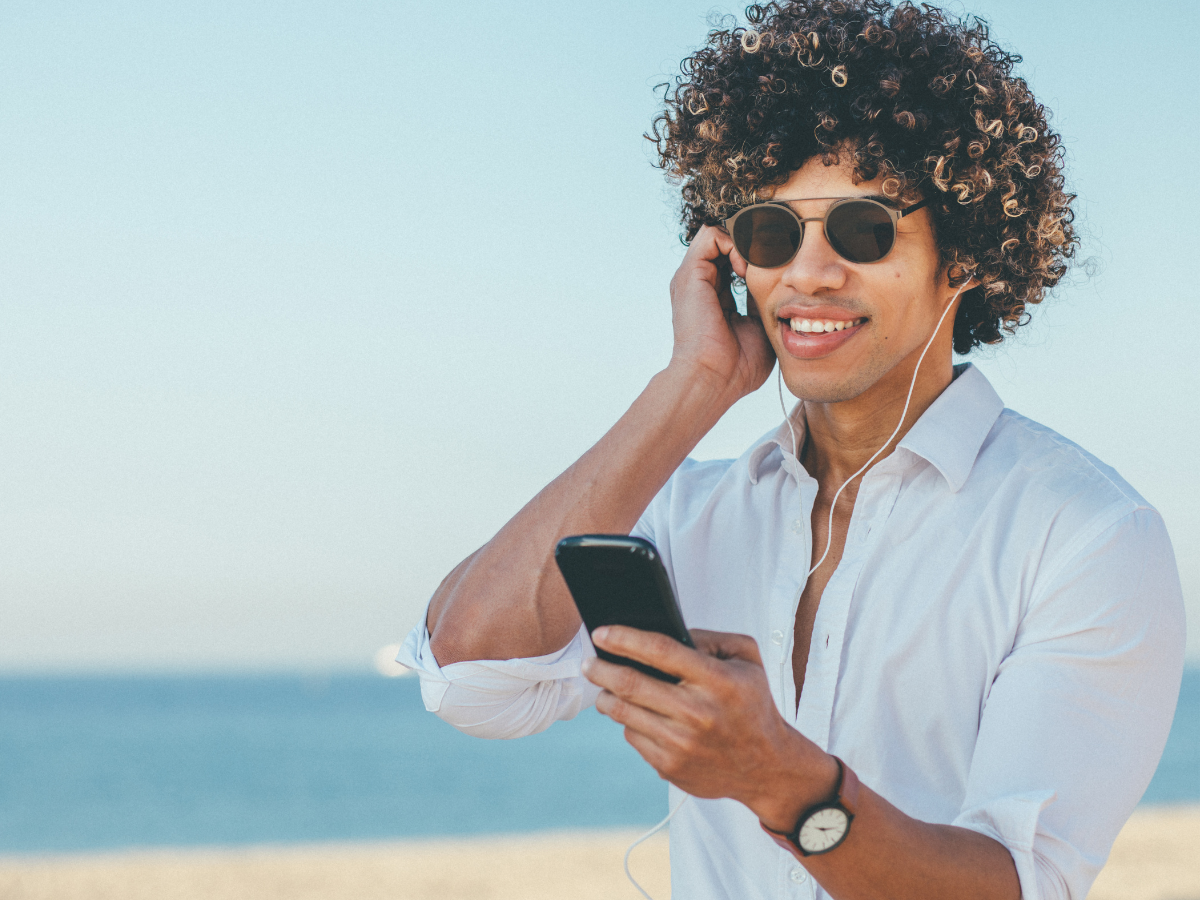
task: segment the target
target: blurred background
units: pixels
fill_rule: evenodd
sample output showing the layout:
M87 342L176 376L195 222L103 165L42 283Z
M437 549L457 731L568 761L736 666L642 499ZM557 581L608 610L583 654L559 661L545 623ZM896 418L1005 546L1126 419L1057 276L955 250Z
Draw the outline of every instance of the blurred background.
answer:
M593 4L460 2L443 8L407 2L107 3L7 0L0 9L0 672L8 676L8 752L38 757L48 709L117 709L129 694L91 694L78 676L154 676L166 709L201 679L272 673L285 696L327 698L412 627L441 577L610 427L671 352L667 284L682 255L675 198L642 136L659 106L656 91L726 9L679 0ZM1200 105L1193 81L1199 6L1194 2L975 0L947 8L988 18L997 40L1025 55L1021 70L1063 134L1090 276L1081 267L1004 346L972 356L1011 407L1059 431L1115 467L1164 515L1175 545L1190 615L1189 659L1200 657L1200 484L1191 468L1200 436L1195 338L1200 322L1193 272L1200 236L1195 163ZM735 456L780 419L773 383L732 410L696 450L699 457ZM413 682L392 689L377 709L418 707Z
M412 3L11 3L0 14L0 438L0 667L20 671L358 667L413 625L440 578L607 429L670 355L667 282L682 256L675 200L642 136L659 105L654 89L707 34L710 7L689 2L458 4L434 12ZM1190 652L1200 654L1200 485L1191 469L1200 432L1195 341L1200 314L1192 273L1200 231L1194 173L1200 104L1192 85L1194 3L1147 3L1131 18L1126 4L985 0L951 7L987 16L999 41L1024 53L1023 71L1064 137L1085 245L1100 271L1059 289L1017 338L977 360L1009 406L1056 429L1115 467L1166 516L1191 606ZM733 411L696 451L699 456L735 456L780 418L773 390L763 390Z

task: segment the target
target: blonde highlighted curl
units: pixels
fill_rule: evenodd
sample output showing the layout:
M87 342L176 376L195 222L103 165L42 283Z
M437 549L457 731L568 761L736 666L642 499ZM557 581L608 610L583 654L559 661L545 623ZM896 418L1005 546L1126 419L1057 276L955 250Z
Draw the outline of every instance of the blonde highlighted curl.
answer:
M732 25L712 31L706 45L681 63L681 75L665 89L665 106L647 137L656 144L662 169L681 184L687 241L704 225L717 225L741 206L766 196L812 157L831 165L848 153L861 180L883 177L884 193L907 201L926 196L943 262L955 287L977 277L982 285L964 293L954 326L954 348L961 355L982 344L994 344L1029 320L1028 310L1062 279L1078 245L1071 206L1075 196L1064 191L1062 144L1024 80L1011 74L1020 57L996 47L981 19L957 20L932 7L876 0L796 0L748 7L749 28Z

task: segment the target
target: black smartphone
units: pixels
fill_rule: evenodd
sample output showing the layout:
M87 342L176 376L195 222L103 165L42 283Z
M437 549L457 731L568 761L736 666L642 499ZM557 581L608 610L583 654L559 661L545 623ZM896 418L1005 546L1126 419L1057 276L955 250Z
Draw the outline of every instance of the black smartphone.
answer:
M630 535L573 535L559 541L555 550L555 559L589 633L601 626L617 624L665 634L690 647L694 646L657 550L651 542ZM606 661L629 666L664 681L677 684L679 679L653 667L597 648L597 655Z

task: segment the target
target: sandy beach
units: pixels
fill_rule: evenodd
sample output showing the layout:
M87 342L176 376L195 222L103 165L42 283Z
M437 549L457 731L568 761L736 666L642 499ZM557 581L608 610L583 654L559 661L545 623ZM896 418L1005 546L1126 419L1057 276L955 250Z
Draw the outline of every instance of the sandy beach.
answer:
M638 898L622 873L622 856L637 831L607 831L504 837L233 849L163 850L49 857L0 857L0 897L4 900L282 900L535 900ZM1139 809L1118 839L1109 862L1089 896L1090 900L1200 900L1200 805ZM656 900L669 898L668 838L659 835L635 849L631 864L635 875Z

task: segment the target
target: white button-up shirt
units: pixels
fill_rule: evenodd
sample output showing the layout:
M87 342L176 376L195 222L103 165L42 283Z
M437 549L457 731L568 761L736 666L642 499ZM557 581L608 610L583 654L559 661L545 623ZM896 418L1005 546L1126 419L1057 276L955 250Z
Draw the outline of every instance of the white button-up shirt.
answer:
M890 454L862 478L842 557L820 599L799 703L791 664L796 613L812 554L811 514L818 486L794 456L786 423L735 461L684 462L655 498L633 532L657 544L689 627L748 634L757 639L779 713L805 736L850 764L863 782L915 819L972 828L1002 842L1014 857L1025 900L1082 900L1155 770L1169 731L1182 673L1185 634L1182 595L1173 554L1161 517L1117 473L1054 432L1007 409L979 370L966 365ZM561 651L539 658L437 665L423 621L409 635L398 661L419 671L425 706L464 732L494 739L524 736L576 715L599 691L580 675L580 663L593 652L584 629ZM671 823L672 895L679 900L827 897L792 856L772 843L748 808L732 800L689 799Z

